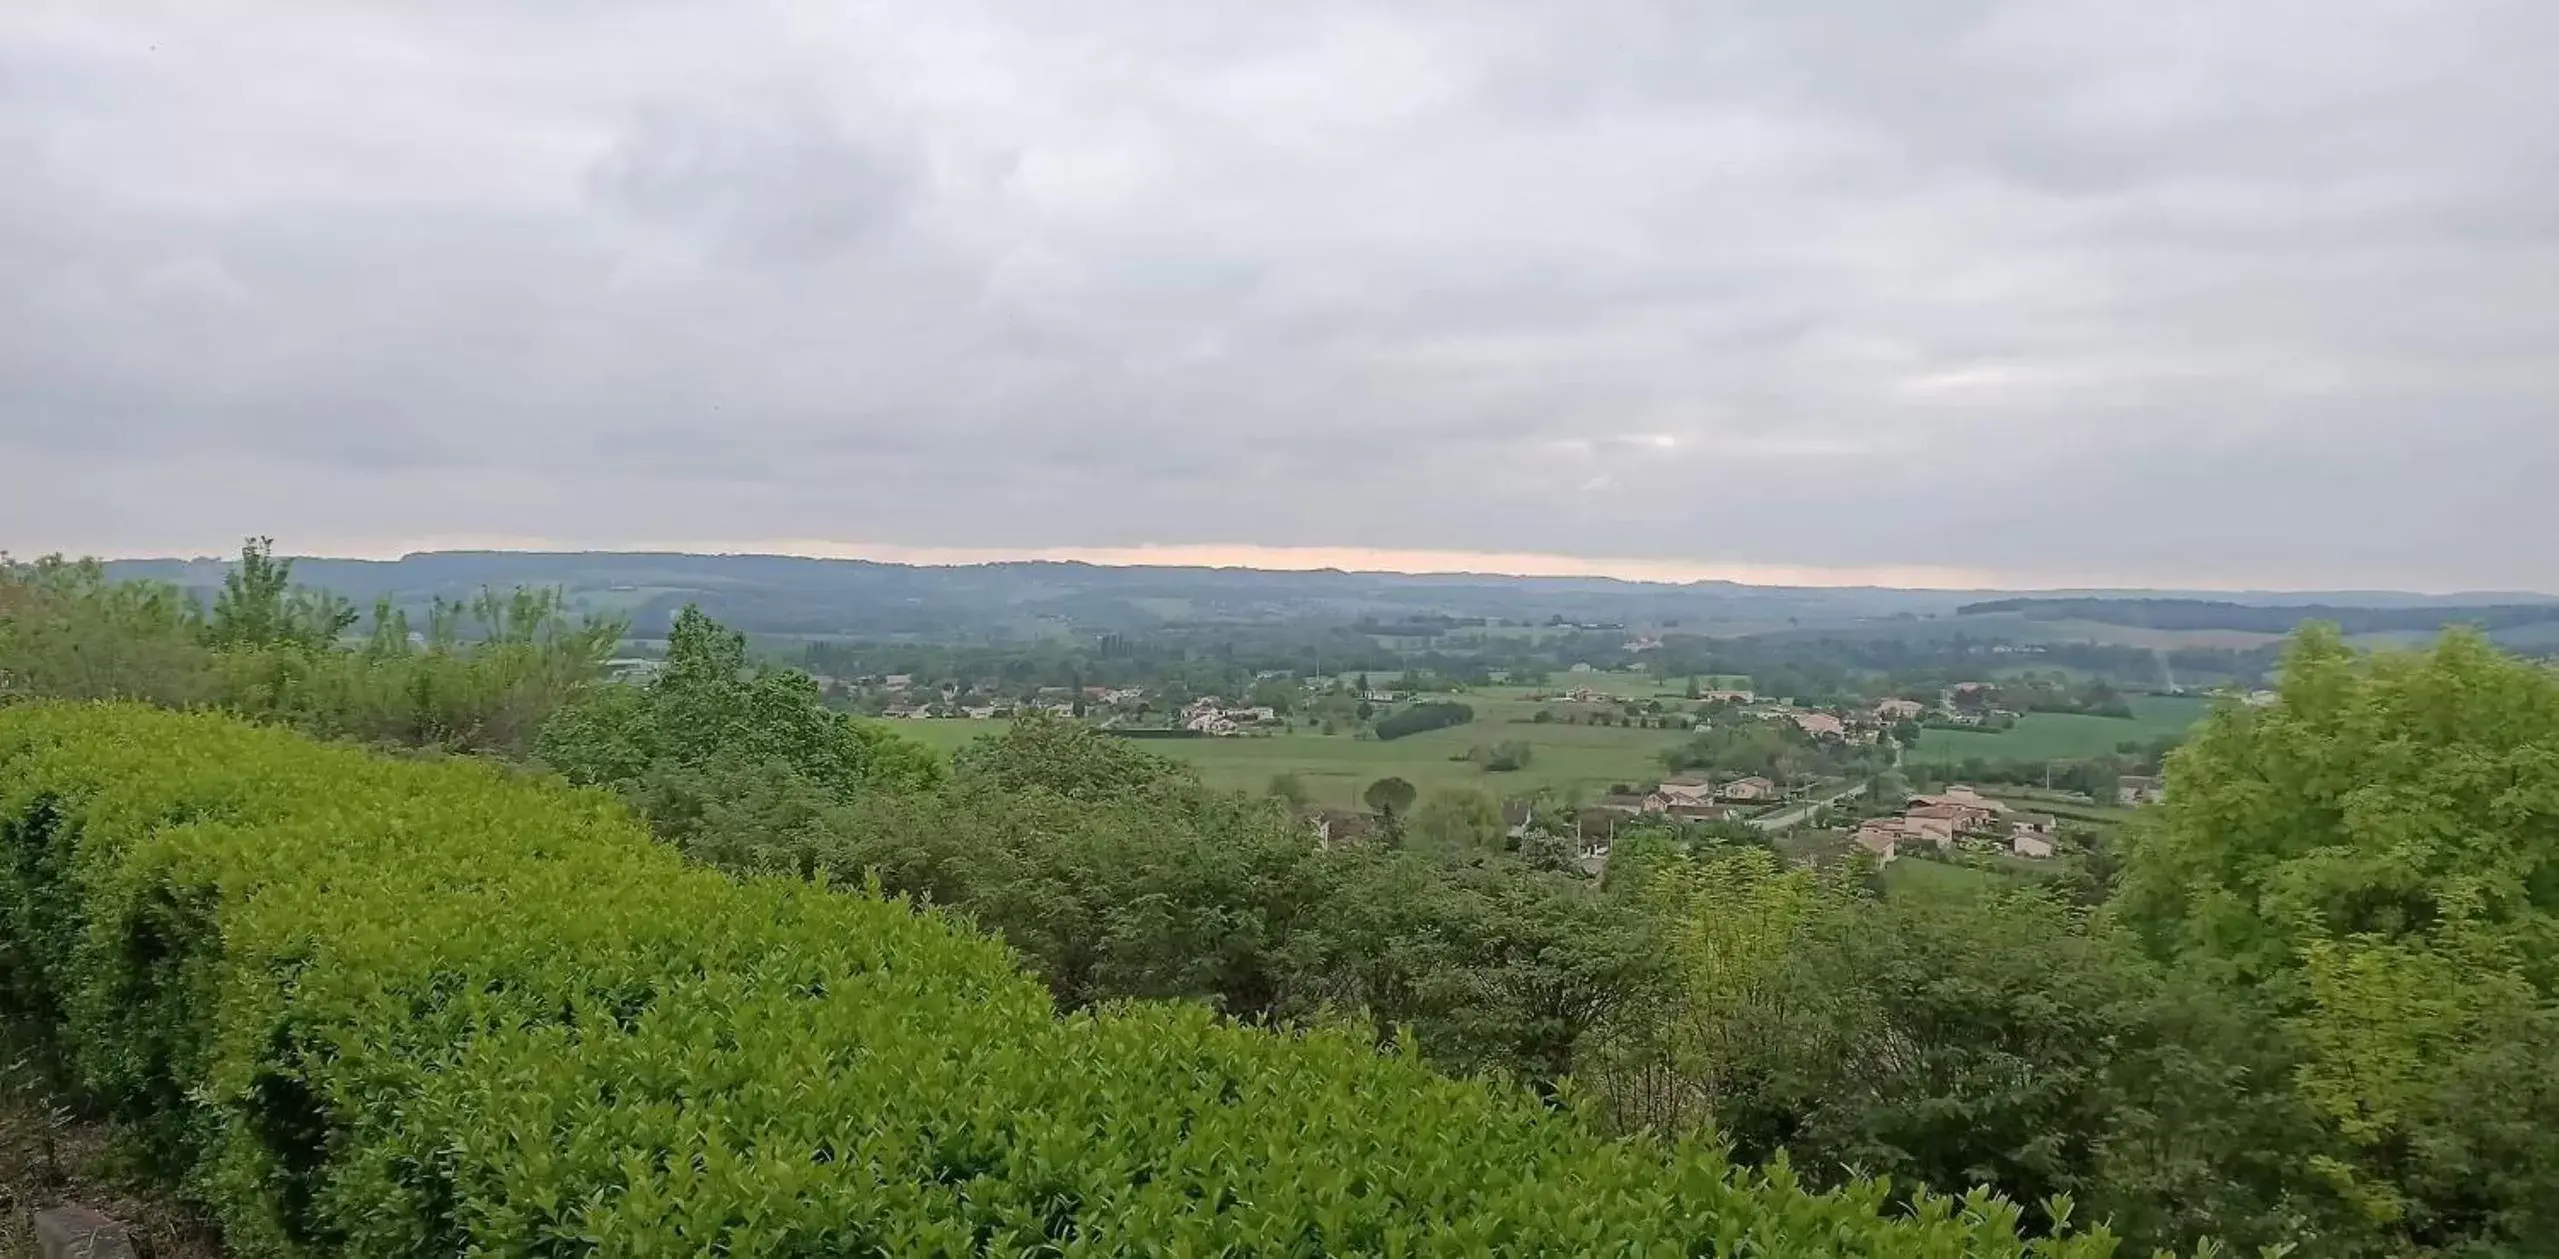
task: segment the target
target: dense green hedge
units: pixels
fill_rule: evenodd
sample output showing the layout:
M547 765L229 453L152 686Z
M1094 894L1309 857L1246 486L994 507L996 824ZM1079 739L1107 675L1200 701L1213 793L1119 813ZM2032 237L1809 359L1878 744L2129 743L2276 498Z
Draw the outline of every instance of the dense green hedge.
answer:
M1436 729L1468 724L1474 719L1474 712L1470 705L1451 701L1425 701L1380 717L1374 723L1373 732L1378 740L1391 740Z
M1061 1019L995 942L899 904L795 881L739 882L684 866L608 802L470 762L396 762L212 718L117 707L0 708L0 979L13 1012L54 1028L70 1082L134 1128L215 1209L237 1253L405 1255L1453 1253L2103 1255L2103 1238L2021 1245L2005 1204L1925 1200L1913 1219L1890 1219L1880 1185L1819 1196L1729 1167L1710 1150L1607 1142L1512 1091L1442 1078L1347 1035L1282 1036L1227 1026L1190 1007L1154 1006Z

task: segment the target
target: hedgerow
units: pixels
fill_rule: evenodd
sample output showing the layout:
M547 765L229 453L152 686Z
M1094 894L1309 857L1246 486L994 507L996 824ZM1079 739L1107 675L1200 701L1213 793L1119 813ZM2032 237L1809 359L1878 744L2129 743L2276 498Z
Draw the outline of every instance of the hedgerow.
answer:
M391 761L213 717L109 706L30 705L0 711L0 994L17 1017L49 1027L68 1083L128 1128L217 1215L235 1252L254 1255L1425 1254L2106 1255L2104 1234L2022 1242L2014 1208L1983 1195L1894 1210L1885 1184L1808 1193L1782 1164L1762 1174L1734 1168L1711 1146L1606 1140L1513 1089L1441 1077L1354 1034L1257 1032L1187 1006L1145 1005L1060 1017L998 942L904 903L795 880L736 880L686 866L606 799L470 762Z

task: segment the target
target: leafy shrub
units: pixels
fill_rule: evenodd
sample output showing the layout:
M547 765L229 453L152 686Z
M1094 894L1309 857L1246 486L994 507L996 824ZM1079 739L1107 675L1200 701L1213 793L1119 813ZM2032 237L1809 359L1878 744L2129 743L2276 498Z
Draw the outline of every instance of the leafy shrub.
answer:
M1471 705L1452 701L1430 701L1416 704L1378 719L1374 724L1375 736L1381 740L1391 740L1431 730L1466 724L1472 721L1474 716Z
M55 1023L69 1075L93 1103L124 1119L214 1208L238 1254L1461 1253L2105 1255L2105 1235L2022 1244L2015 1209L1988 1197L1920 1199L1910 1219L1884 1219L1889 1187L1867 1181L1815 1195L1781 1164L1764 1175L1737 1170L1712 1147L1607 1141L1514 1091L1444 1078L1351 1034L1276 1035L1227 1025L1199 1007L1146 1005L1061 1018L997 943L903 904L793 880L734 880L685 866L601 794L567 792L474 762L391 762L218 718L111 707L24 705L0 714L0 945L10 1011Z

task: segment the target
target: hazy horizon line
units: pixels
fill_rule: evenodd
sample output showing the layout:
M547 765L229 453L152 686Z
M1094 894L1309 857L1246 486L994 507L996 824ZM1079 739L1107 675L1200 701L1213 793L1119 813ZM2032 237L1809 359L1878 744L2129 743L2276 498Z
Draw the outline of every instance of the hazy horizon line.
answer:
M861 560L926 567L954 567L1015 562L1073 562L1105 567L1219 568L1277 572L1333 571L1421 576L1476 576L1522 578L1598 578L1671 585L1718 581L1744 585L1828 589L1875 588L1923 591L2008 593L2026 591L2169 590L2211 593L2246 593L2535 594L2531 589L2485 590L2366 584L2348 586L2176 581L2121 576L2034 574L1948 566L1904 565L1816 565L1568 555L1538 552L1217 543L1031 547L939 546L804 539L600 541L503 535L436 535L401 539L340 539L327 550L280 544L278 549L296 558L393 561L412 554L451 551L657 553ZM56 552L116 560L219 560L232 552L195 545L178 547L55 548Z

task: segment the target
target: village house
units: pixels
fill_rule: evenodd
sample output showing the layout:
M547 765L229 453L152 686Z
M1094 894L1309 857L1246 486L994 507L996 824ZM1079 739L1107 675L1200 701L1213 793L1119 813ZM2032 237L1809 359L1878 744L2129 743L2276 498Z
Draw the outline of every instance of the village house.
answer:
M1369 815L1354 811L1326 808L1321 808L1312 812L1307 819L1318 840L1319 847L1328 848L1367 836L1375 830L1375 822Z
M1692 778L1675 778L1661 782L1654 792L1645 798L1644 811L1657 813L1666 812L1678 807L1712 804L1715 796L1713 785L1705 780Z
M1874 711L1877 719L1886 722L1895 722L1918 719L1925 711L1925 706L1918 701L1898 698L1888 698L1878 703Z
M2117 794L2119 804L2125 808L2161 802L2164 798L2164 788L2161 780L2153 777L2125 776L2118 779Z
M1859 825L1852 838L1859 848L1876 855L1880 864L1888 864L1897 859L1901 830L1892 819L1879 819Z
M1753 776L1739 779L1725 785L1720 793L1723 799L1731 801L1763 801L1775 798L1778 793L1777 785L1769 778Z
M1942 803L1915 804L1906 807L1904 817L1944 821L1958 830L1978 830L1989 817L1988 812L1960 804Z
M910 689L912 685L912 676L907 674L891 674L883 676L882 683L890 691L904 691Z
M1728 703L1746 705L1756 702L1755 692L1745 689L1720 689L1700 692L1700 701L1715 703Z
M1914 795L1909 802L1913 804L1947 804L1960 805L1993 813L2005 813L2009 807L1999 800L1982 794L1975 788L1965 784L1952 784L1941 793L1933 795Z
M2029 815L2012 821L2011 849L2018 856L2039 859L2052 858L2056 849L2052 819Z
M1805 734L1817 738L1846 738L1848 728L1840 718L1828 713L1806 711L1792 714L1792 719Z

